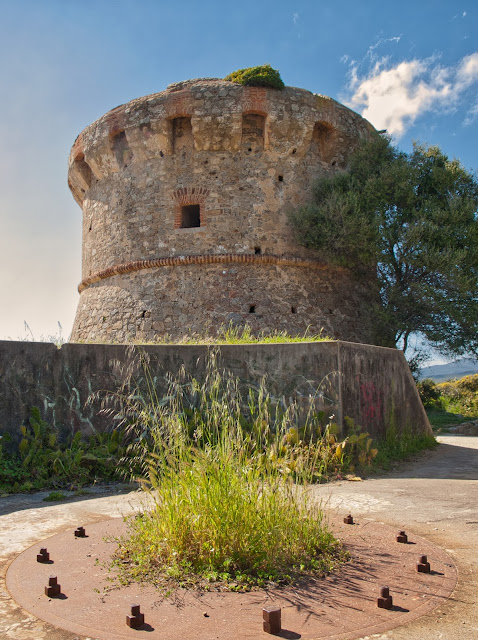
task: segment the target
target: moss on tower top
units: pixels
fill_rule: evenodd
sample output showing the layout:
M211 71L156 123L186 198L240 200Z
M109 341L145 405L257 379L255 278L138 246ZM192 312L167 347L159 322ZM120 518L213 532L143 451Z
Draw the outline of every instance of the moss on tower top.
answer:
M285 85L281 78L279 71L274 69L269 64L265 65L242 69L240 69L226 76L225 80L237 83L246 86L266 87L278 89L283 89Z

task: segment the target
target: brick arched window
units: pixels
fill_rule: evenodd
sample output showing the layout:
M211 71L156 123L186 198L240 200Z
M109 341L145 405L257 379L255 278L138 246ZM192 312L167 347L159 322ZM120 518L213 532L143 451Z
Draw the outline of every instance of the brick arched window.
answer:
M206 217L205 202L209 194L209 190L203 187L193 186L195 187L183 187L176 190L172 196L175 202L174 223L174 228L178 229L185 228L194 228L206 226Z

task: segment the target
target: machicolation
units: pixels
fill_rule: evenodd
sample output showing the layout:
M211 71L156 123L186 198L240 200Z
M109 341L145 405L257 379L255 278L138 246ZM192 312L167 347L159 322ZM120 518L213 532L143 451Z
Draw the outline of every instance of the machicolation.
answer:
M371 302L376 296L371 282L357 280L348 270L330 266L295 242L287 217L287 209L307 201L313 179L343 169L352 149L375 130L365 119L328 97L291 87L282 90L243 86L227 81L207 78L176 83L162 92L131 101L110 111L80 134L71 151L69 163L69 187L83 211L83 274L79 289L81 295L71 339L75 341L153 341L166 334L176 339L188 334L215 334L222 324L250 325L254 333L285 329L291 334L324 332L335 339L374 343L374 325Z

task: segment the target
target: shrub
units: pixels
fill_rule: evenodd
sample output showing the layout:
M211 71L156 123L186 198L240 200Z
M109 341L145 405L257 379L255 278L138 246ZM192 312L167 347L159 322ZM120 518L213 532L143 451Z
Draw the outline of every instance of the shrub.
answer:
M231 81L245 86L268 87L278 89L283 89L285 85L281 78L279 71L274 69L268 64L265 65L242 69L238 70L225 77L225 80Z
M470 418L478 417L478 374L465 376L461 379L449 381L436 385L442 397L447 410L459 413L465 417Z
M456 381L456 386L460 392L465 392L478 393L478 374L471 375L467 375Z
M427 378L417 383L417 388L422 402L425 407L436 407L441 406L440 400L441 396L440 390L435 382L431 379Z

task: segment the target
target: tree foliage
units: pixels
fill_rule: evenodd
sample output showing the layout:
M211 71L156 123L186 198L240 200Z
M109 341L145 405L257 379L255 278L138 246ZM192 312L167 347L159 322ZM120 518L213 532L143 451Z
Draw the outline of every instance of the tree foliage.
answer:
M477 353L478 307L478 184L476 176L464 169L457 159L450 160L437 146L426 147L416 144L409 155L392 146L387 138L378 135L362 144L351 157L348 171L318 180L314 187L312 202L291 213L291 221L302 244L319 252L322 258L333 264L350 268L359 276L372 268L376 270L381 296L381 306L377 308L377 320L382 327L383 341L392 336L396 344L406 349L410 334L419 334L440 352L450 354Z

